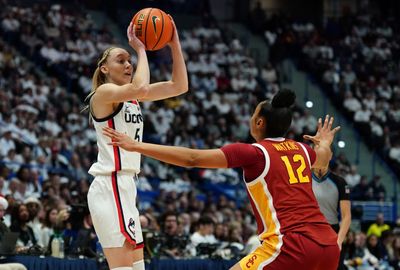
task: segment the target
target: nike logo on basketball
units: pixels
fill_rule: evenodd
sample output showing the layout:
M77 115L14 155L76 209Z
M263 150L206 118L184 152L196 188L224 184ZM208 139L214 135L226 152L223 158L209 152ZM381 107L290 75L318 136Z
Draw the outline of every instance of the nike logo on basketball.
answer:
M155 35L158 40L156 26L156 21L159 20L161 20L156 16L152 16L152 20L155 34Z

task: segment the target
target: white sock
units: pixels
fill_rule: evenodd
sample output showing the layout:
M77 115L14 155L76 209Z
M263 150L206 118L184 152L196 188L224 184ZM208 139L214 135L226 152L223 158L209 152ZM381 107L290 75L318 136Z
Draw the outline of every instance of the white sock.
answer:
M144 260L142 260L134 262L132 266L132 270L145 270L145 267Z
M132 268L130 267L119 267L111 269L112 270L132 270Z

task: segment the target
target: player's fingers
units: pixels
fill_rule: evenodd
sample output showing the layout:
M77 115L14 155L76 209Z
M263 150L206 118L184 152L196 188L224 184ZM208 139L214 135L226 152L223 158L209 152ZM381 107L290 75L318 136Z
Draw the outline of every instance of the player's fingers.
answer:
M131 34L132 38L134 36L136 36L136 31L135 33L136 29L136 25L134 23L131 28Z
M107 131L102 130L104 131L102 133L106 136L112 138L112 134Z
M103 127L102 130L103 133L110 133L112 130L108 127Z
M317 128L317 132L320 131L320 130L322 126L322 120L320 117L318 120Z
M173 25L175 26L175 23L173 17L169 14L166 15L170 18L170 19Z
M108 127L104 127L103 130L103 134L111 138L117 138L115 137L119 134L116 131Z
M303 137L305 140L309 140L314 142L317 141L314 136L307 135L303 135Z
M334 117L332 116L329 121L328 125L328 129L331 130L334 120Z
M336 134L341 128L342 127L338 126L336 127L332 130L333 134Z
M127 36L129 40L130 38L130 31L132 24L132 23L131 21L127 29Z
M103 127L103 131L106 131L110 133L115 133L115 130L109 127Z
M329 121L329 116L330 118L329 114L325 116L325 119L323 124L323 128L326 129L328 125Z

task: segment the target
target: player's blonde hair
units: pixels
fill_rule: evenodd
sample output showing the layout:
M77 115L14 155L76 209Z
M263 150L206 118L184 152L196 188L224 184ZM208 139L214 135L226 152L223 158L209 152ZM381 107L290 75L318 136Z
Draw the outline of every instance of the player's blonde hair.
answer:
M115 49L117 47L108 47L103 53L100 59L97 63L97 66L92 77L92 88L90 92L85 99L85 102L88 102L95 92L98 87L103 84L106 83L106 75L100 70L101 66L105 63L107 59L110 54L111 50ZM85 111L89 109L89 104L84 107L82 111Z

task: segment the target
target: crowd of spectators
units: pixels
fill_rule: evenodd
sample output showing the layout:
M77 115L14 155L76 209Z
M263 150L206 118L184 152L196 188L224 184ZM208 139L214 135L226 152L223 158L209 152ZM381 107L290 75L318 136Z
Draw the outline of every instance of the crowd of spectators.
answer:
M373 270L377 269L384 270L395 270L400 269L400 220L392 227L385 223L384 217L382 213L377 213L376 221L367 228L366 232L360 231L349 231L342 248L344 252L345 265L350 270Z
M271 56L276 63L286 57L296 59L298 66L311 74L324 90L353 123L355 127L370 147L380 153L383 158L399 173L400 169L400 135L398 131L400 126L399 108L400 94L400 73L398 59L400 53L398 19L391 17L383 18L377 15L373 16L365 13L353 14L348 13L339 18L328 19L325 25L304 21L299 21L287 16L274 15L265 22L264 34L267 42L271 47Z
M6 198L9 206L3 219L4 226L20 233L18 252L36 252L31 247L40 247L41 252L49 254L49 243L56 233L62 232L66 242L66 252L71 255L96 256L96 238L85 203L87 191L92 177L86 172L97 155L95 132L86 114L80 113L85 95L90 88L90 73L100 52L106 47L117 42L107 29L98 30L85 12L57 5L49 6L35 4L30 7L20 7L3 0L5 9L1 10L0 68L0 194ZM187 95L161 102L143 103L145 123L144 141L202 148L211 148L237 141L250 142L248 122L258 101L271 97L279 90L278 73L271 63L260 70L238 38L229 38L218 27L212 18L207 18L204 23L190 30L180 30L181 41L187 63L191 88ZM150 256L183 257L211 254L216 257L231 258L257 246L255 222L250 205L244 198L240 181L240 172L236 170L211 170L181 169L144 158L138 184L142 225L146 235L146 251ZM370 184L341 153L333 161L333 168L351 182L358 199L384 200L385 192L377 176ZM301 107L296 107L293 125L288 134L289 138L301 140L301 134L315 132L317 119ZM151 69L153 82L170 78L170 59L167 48L152 58ZM232 192L222 191L219 185L230 188Z
M27 57L33 60L37 65L45 70L48 74L58 78L62 84L68 86L69 90L86 93L90 92L91 86L91 67L101 53L112 44L118 43L108 28L95 25L89 14L82 9L77 9L73 6L54 4L50 6L42 3L35 3L31 5L12 6L5 0L3 6L8 8L2 9L2 16L1 27L4 39L14 45Z

